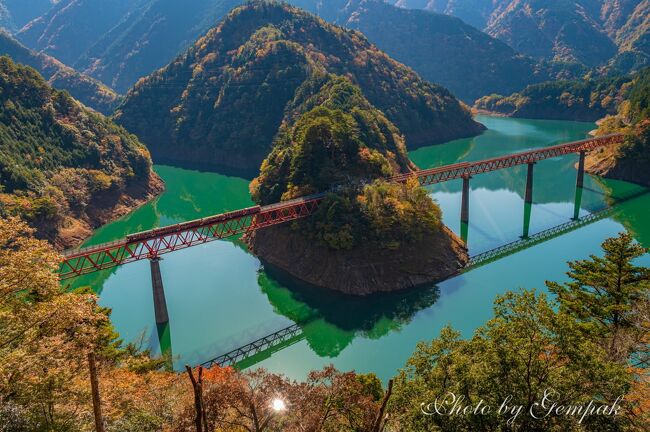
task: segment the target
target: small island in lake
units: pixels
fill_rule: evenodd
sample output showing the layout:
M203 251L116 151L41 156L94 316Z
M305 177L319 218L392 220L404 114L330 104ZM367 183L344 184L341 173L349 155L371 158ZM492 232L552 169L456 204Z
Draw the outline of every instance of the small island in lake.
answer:
M442 280L456 273L469 259L463 242L442 224L440 209L415 179L402 184L386 181L391 175L412 171L415 167L408 158L403 138L398 129L364 97L360 89L345 78L333 75L323 75L312 80L310 88L321 88L316 94L304 100L299 111L304 113L282 128L274 142L272 151L262 164L260 175L250 184L253 197L261 205L329 190L316 213L310 217L293 223L256 231L246 238L249 247L265 264L310 285L331 289L354 295L364 295L410 288Z

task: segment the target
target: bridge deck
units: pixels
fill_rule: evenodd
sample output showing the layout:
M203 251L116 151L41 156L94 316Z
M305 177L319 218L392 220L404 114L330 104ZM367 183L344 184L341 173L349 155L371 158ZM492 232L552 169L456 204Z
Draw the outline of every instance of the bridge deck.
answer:
M59 271L59 279L66 279L139 260L156 257L162 254L185 248L306 217L314 213L326 193L322 193L265 206L256 206L129 235L125 238L117 241L64 252L64 258ZM416 177L422 185L429 185L451 180L470 177L479 174L543 160L568 154L589 151L602 146L618 143L623 139L621 133L552 146L535 150L474 162L466 162L417 171L392 177L390 181L403 182Z

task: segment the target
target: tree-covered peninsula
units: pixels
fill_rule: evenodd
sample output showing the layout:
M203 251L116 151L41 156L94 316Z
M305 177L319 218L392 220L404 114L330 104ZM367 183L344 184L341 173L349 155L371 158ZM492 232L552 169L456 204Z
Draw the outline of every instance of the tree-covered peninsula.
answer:
M593 152L588 155L585 168L590 173L607 177L641 184L650 187L650 68L645 68L634 77L626 91L624 101L620 103L616 114L605 118L600 121L596 134L601 135L611 133L624 133L625 137L623 144L613 148L603 148Z
M585 121L595 121L607 115L615 114L620 103L624 100L626 92L632 80L632 76L615 76L617 77L588 78L577 80L565 80L551 81L530 85L520 91L507 96L496 94L484 96L475 102L474 109L507 116L521 118Z
M393 60L374 46L360 33L329 24L313 15L283 3L259 1L246 4L233 10L215 27L169 65L137 83L116 114L116 120L148 145L155 160L191 165L203 165L211 168L235 170L251 177L257 175L260 164L271 151L271 144L281 125L289 120L300 107L301 90L307 91L304 85L315 76L331 73L347 77L360 88L366 98L402 131L410 148L476 135L484 128L472 120L469 110L444 88L424 81L410 69Z
M75 245L90 234L91 230L127 212L162 190L162 181L151 171L151 161L148 150L134 137L102 115L86 108L64 92L55 90L32 68L15 64L7 57L0 57L0 216L19 216L37 228L39 237L46 238L61 248Z
M283 126L274 143L272 151L262 164L260 175L250 184L253 198L261 204L290 199L324 191L329 192L315 214L303 221L257 231L247 238L250 248L272 270L278 270L308 284L358 295L409 288L441 280L457 272L468 260L462 241L442 225L440 210L416 179L403 184L387 181L392 175L411 171L414 167L407 155L404 140L396 126L366 99L359 88L346 78L332 75L323 75L305 84L308 95L319 88L315 96L310 96L300 103L305 113Z

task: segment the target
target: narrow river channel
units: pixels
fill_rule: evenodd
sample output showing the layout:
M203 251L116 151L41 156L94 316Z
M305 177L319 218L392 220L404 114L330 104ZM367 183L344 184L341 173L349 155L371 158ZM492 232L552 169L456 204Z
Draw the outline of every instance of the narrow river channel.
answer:
M176 368L205 361L298 322L300 334L271 352L263 352L247 360L243 366L263 367L300 380L310 371L333 363L338 369L374 372L384 381L395 374L413 351L417 342L435 337L449 323L466 337L491 318L494 296L509 290L532 287L545 292L544 280L565 280L566 262L599 253L600 242L627 228L643 246L650 247L650 196L639 186L587 176L576 207L576 155L542 161L535 166L533 204L526 212L523 196L526 178L525 165L474 177L471 181L470 218L467 236L471 256L519 239L527 226L529 236L570 221L577 214L581 218L614 204L616 210L607 217L472 270L434 286L403 293L357 299L299 287L289 287L269 275L238 240L220 241L168 254L161 264L171 324L160 340L155 324L148 261L138 262L73 280L74 286L91 285L100 295L102 305L112 309L112 322L125 341L140 341L155 352L171 347ZM154 167L167 184L163 195L127 216L98 230L86 245L114 240L128 233L180 222L251 205L247 180L215 174L162 166ZM527 120L478 116L478 120L489 128L482 136L414 150L409 156L421 168L489 158L584 138L595 125L588 123ZM442 208L445 223L460 235L460 180L428 188Z

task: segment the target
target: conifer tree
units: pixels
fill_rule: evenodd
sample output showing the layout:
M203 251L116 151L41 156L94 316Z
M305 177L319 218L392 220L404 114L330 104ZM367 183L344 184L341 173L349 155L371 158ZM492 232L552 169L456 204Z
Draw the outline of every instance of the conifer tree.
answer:
M629 343L621 343L622 340L639 340L647 329L636 319L639 315L636 311L639 306L647 302L650 291L650 268L635 265L634 260L646 253L646 249L635 242L629 233L620 233L618 237L608 239L601 245L605 255L601 257L591 255L590 259L569 262L570 270L568 274L571 280L566 283L546 282L549 289L557 295L561 308L578 319L584 331L601 338L611 359L620 359L627 358L629 354L637 348Z

